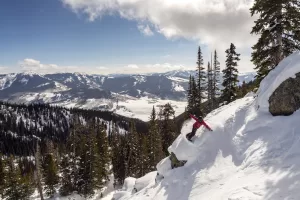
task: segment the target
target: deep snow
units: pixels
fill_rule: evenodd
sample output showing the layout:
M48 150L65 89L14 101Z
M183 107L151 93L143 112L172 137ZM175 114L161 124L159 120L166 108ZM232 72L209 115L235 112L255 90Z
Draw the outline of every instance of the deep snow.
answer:
M174 152L179 160L188 160L185 166L171 170L169 159L165 158L157 166L158 172L165 178L157 182L153 176L156 172L152 172L152 180L137 192L123 190L121 195L115 193L115 199L128 200L152 199L159 200L183 200L187 199L194 200L198 199L213 200L295 200L300 199L300 122L300 111L296 111L293 115L287 117L283 116L273 117L268 111L268 100L273 91L285 80L300 71L300 53L295 53L283 61L265 78L256 94L250 94L245 97L213 111L205 119L214 131L210 132L202 128L197 131L195 142L191 143L186 140L185 136L191 129L193 121L189 120L184 123L181 133L169 148L169 152ZM147 174L142 180L151 175Z

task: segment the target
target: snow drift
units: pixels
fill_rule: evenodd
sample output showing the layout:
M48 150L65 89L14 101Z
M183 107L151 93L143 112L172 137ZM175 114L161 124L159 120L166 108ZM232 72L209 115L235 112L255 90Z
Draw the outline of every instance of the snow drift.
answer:
M159 174L165 176L162 180L149 182L136 193L124 195L118 199L132 199L140 200L155 199L182 200L189 199L194 200L198 199L217 200L239 200L243 199L252 200L279 200L300 199L300 118L300 112L296 111L293 115L286 117L282 116L274 117L268 112L268 99L273 92L282 82L300 72L300 53L294 53L284 61L264 79L256 95L249 95L232 103L211 112L205 119L214 131L210 132L202 128L197 131L195 142L191 143L186 140L185 135L192 129L193 120L186 121L179 136L169 148L169 152L174 152L179 160L187 160L185 166L171 170L168 158L163 159L157 166Z

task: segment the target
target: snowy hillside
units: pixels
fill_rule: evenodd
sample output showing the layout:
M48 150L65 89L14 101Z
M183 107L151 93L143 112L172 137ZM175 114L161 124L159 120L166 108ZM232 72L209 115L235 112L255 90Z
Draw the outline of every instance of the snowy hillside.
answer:
M176 116L182 113L186 106L186 93L190 74L194 75L195 71L188 71L177 70L164 73L149 74L143 75L138 75L118 74L106 76L98 75L90 75L79 73L64 73L50 74L24 73L0 75L0 100L21 104L36 103L45 103L69 108L73 107L87 109L115 111L117 113L124 116L136 118L147 121L150 113L153 106L160 106L170 102L174 108ZM254 79L255 73L244 73L239 76L240 85L243 81L248 82ZM117 107L117 102L119 103L120 107Z
M115 199L145 200L149 199L190 200L202 199L209 200L283 200L300 199L299 187L300 171L300 127L299 123L300 115L299 110L289 117L273 117L268 110L268 100L270 96L279 85L288 78L293 76L300 71L300 53L296 53L286 59L263 80L257 95L249 95L228 105L222 107L207 115L205 121L215 130L211 133L203 128L198 130L194 143L188 141L184 136L192 130L193 120L186 121L179 136L169 148L169 152L175 153L178 159L188 161L182 168L171 169L169 157L164 159L157 165L158 173L165 177L155 183L156 173L151 173L135 181L136 190L126 188L115 194Z

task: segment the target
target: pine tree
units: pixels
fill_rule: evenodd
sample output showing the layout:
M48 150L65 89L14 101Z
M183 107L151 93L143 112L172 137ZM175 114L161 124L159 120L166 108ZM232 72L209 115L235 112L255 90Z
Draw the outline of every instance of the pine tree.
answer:
M70 133L69 137L67 141L66 150L68 153L64 155L63 154L62 160L60 164L60 170L62 174L60 181L61 186L59 191L62 196L66 196L70 194L74 191L76 191L76 186L78 178L78 170L77 165L78 159L76 150L77 148L77 140L78 142L76 131L78 129L78 125L75 121L70 128Z
M138 156L139 165L137 165L136 177L141 177L145 175L147 173L151 171L150 169L149 160L149 154L148 149L149 149L147 141L146 135L142 134L139 134L138 153L139 151Z
M208 109L211 110L212 110L213 106L212 104L213 94L213 72L211 67L210 62L208 62L207 71L207 95Z
M213 79L212 102L213 109L217 108L218 106L217 98L218 99L220 95L220 87L219 89L220 81L220 64L218 60L217 52L216 49L214 53L213 66Z
M0 181L0 198L2 197L3 199L3 194L5 187L5 185L6 175L4 170L5 166L5 162L3 158L2 159L2 154L0 154L0 178L1 176Z
M251 16L259 14L259 18L255 21L255 25L252 29L251 34L256 34L260 35L258 42L253 46L252 61L256 66L258 83L268 74L270 70L274 69L279 63L282 59L288 56L293 52L300 49L300 7L299 0L255 0L253 7L251 9Z
M18 162L17 172L20 173L20 179L18 179L18 184L20 185L18 191L19 191L21 196L25 199L27 199L33 194L35 190L34 175L34 163L30 161L26 158L20 158L19 157Z
M126 172L125 168L126 168L125 142L125 136L121 135L114 131L116 130L113 127L112 136L112 168L114 176L114 184L117 184L122 185L124 182Z
M196 113L199 110L199 108L198 110L200 104L198 102L197 104L199 95L197 88L197 85L194 77L193 76L191 80L192 82L192 86L191 88L192 92L191 90L192 96L191 95L192 101L191 99L192 103L192 110L193 112L196 108Z
M94 151L95 137L93 137L93 133L91 127L87 128L86 129L83 125L79 125L78 131L76 131L79 139L77 142L78 143L77 147L78 147L76 155L78 155L78 162L77 166L78 170L76 185L76 189L81 196L82 194L85 198L90 196L94 194L94 176L93 178L94 172L93 165Z
M71 194L73 190L72 173L70 158L71 159L68 155L69 154L64 154L61 162L60 165L62 176L60 180L61 186L59 191L62 196L66 196Z
M44 199L43 194L42 180L41 167L42 169L41 162L41 155L39 141L36 141L36 145L35 160L35 176L37 187L40 197L41 200L43 200Z
M161 135L159 134L158 123L156 117L156 112L154 107L154 105L150 116L149 123L150 124L148 137L149 159L149 167L150 171L154 171L156 168L156 164L163 158L162 143Z
M198 108L201 113L202 109L202 103L205 98L206 85L205 80L206 80L205 69L203 66L203 56L201 51L201 47L199 45L198 51L197 68L196 82L197 86L196 88L197 91L196 102L195 101L196 105L194 106Z
M168 148L173 142L176 136L175 125L174 118L175 112L171 104L167 103L168 104L164 105L160 112L160 118L162 119L160 123L160 132L162 136L162 139L163 151L165 155L168 155Z
M104 183L103 181L108 179L109 172L108 170L110 159L109 147L108 143L108 139L104 125L99 122L97 122L97 127L96 144L96 148L94 152L94 157L95 157L93 166L95 167L95 186L98 190L99 189L103 187Z
M45 187L44 188L48 196L53 197L54 193L56 192L55 189L59 181L57 165L53 157L53 154L49 152L45 157L44 159L43 170L43 174Z
M22 174L21 170L19 165L16 164L14 159L15 158L11 157L8 160L8 166L6 180L6 185L3 196L8 200L24 199L28 199L32 195L34 191L33 184L31 180L30 174Z
M193 87L192 76L190 75L189 79L189 83L187 93L187 101L188 99L187 111L190 112L192 111L195 105L194 101L195 99L195 97L193 95L193 89L194 91Z
M130 126L130 131L128 134L128 141L126 147L126 161L125 176L128 177L137 177L137 171L139 163L138 157L139 151L138 153L139 140L138 135L134 121L132 119Z
M235 50L237 48L234 46L235 45L231 43L230 48L226 50L226 58L227 56L226 63L226 67L223 71L223 84L224 88L222 91L222 100L226 102L224 103L229 103L235 100L237 96L237 91L238 75L238 71L236 67L238 66L237 61L241 60L239 58L240 54L237 54Z

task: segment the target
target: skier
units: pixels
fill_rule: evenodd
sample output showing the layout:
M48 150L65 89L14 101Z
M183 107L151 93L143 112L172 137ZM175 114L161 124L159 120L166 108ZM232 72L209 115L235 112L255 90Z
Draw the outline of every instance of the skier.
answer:
M190 117L194 119L196 121L193 125L193 127L192 132L187 134L186 137L189 141L193 141L191 140L194 135L195 135L197 130L203 125L210 131L212 131L212 129L206 124L201 116L198 117L198 118L191 114L190 113Z

